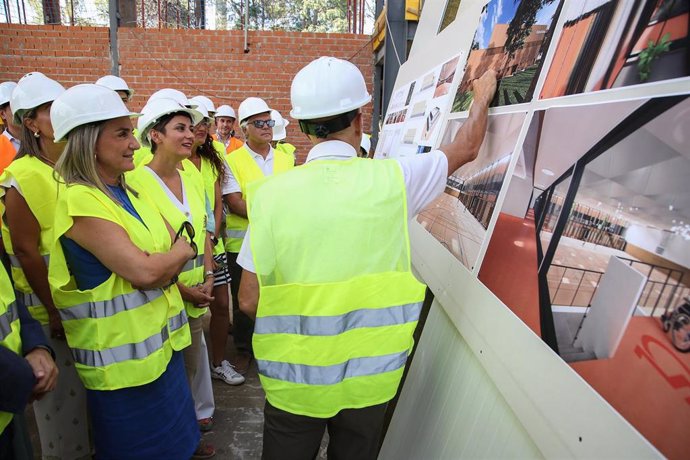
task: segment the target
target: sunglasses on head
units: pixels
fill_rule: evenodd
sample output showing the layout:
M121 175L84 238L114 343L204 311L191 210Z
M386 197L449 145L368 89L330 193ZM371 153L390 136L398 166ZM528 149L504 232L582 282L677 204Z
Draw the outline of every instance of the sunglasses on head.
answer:
M252 123L254 127L260 129L264 127L265 126L272 128L275 126L275 120L270 119L272 120L255 120L248 123Z

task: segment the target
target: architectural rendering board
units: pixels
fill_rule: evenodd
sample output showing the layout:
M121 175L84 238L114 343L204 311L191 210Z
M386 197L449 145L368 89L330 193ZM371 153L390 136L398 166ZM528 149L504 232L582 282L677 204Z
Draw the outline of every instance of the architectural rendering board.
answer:
M419 214L418 221L471 271L474 267L496 204L496 199L502 187L510 160L525 118L525 113L514 113L490 116L486 137L476 160L461 167L449 177L444 194ZM441 140L442 144L452 141L465 120L451 120Z
M497 72L499 79L498 89L492 107L522 103L531 101L543 58L549 45L561 1L551 0L492 0L485 6L476 30L462 80L453 103L453 112L468 110L472 99L471 82L478 78L487 70L491 69Z
M541 92L541 99L684 77L690 75L688 49L688 28L690 4L687 0L648 0L635 2L586 0L570 3L565 14L563 29L558 40L553 59Z
M690 380L690 355L677 352L660 326L659 316L690 294L690 77L688 70L688 0L461 0L456 20L445 19L443 5L428 1L426 8L438 15L431 21L420 21L419 30L426 31L422 47L412 47L409 60L401 68L395 93L399 102L388 109L389 115L407 108L404 122L384 126L376 157L392 157L425 153L451 140L466 121L466 112L471 101L471 83L490 67L499 73L499 91L489 116L489 130L477 160L450 174L443 194L418 215L411 246L417 249L417 266L437 298L444 298L447 287L456 285L469 292L481 283L492 299L475 295L447 297L442 306L457 325L477 314L473 327L494 321L479 314L494 302L508 309L564 359L605 400L668 459L686 458L690 407L687 384L679 388L668 382L676 375ZM624 260L649 279L615 357L600 361L573 346L581 319L612 256ZM480 350L512 340L511 330L504 330L498 335L486 334L473 352L481 361L491 357ZM447 99L433 97L444 91L445 65L457 55L458 42L462 48ZM541 375L518 387L526 395L540 383ZM494 381L507 395L517 381ZM447 256L440 267L430 248ZM569 420L579 410L567 408L560 413ZM436 379L425 367L424 381ZM509 374L519 367L512 361Z
M398 139L398 145L391 145L387 152L377 148L375 158L408 156L427 152L436 144L441 131L441 119L447 111L451 96L449 90L454 81L461 55L457 55L439 65L419 79L411 82L397 89L394 94L395 105L391 102L382 127L382 133L392 130L394 125L402 123L404 136ZM405 105L401 107L403 101Z

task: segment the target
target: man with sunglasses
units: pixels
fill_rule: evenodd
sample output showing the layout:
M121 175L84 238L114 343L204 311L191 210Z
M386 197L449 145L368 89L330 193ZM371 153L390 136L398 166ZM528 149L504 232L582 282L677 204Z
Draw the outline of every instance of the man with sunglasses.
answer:
M263 98L249 97L240 104L238 111L239 124L247 141L244 145L226 156L229 167L222 188L223 199L229 213L226 220L225 245L231 279L231 295L233 306L233 336L235 347L238 353L231 363L239 373L244 374L248 370L252 357L252 348L253 320L239 310L238 293L242 270L236 261L248 225L246 201L246 193L248 185L267 176L283 172L294 167L294 157L282 151L273 150L271 144L275 122L271 117L271 110Z

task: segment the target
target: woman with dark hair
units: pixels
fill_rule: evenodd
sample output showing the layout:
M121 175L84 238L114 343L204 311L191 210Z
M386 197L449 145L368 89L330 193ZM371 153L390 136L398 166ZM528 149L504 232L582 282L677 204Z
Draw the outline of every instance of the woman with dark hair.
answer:
M215 265L213 294L214 298L210 305L212 315L210 322L211 356L212 367L211 376L231 385L241 385L245 380L224 357L227 343L230 322L228 285L230 281L230 277L223 242L220 238L223 213L223 206L221 196L221 182L228 167L225 161L223 152L224 148L222 144L213 140L209 133L210 125L210 120L204 108L200 106L198 110L204 115L204 119L194 127L194 143L189 160L183 162L184 168L199 172L203 181L208 202L212 213L214 226L208 228L212 245Z
M208 216L205 187L201 176L195 168L182 169L182 162L190 157L194 143L193 127L203 120L203 115L199 111L185 107L175 100L162 98L151 101L143 109L138 126L143 145L150 146L153 155L151 161L128 174L127 179L139 192L147 196L166 220L175 228L184 228L198 249L198 257L184 266L177 282L187 313L191 335L191 346L183 351L187 377L195 403L199 404L202 395L195 390L194 382L199 377L206 380L210 389L210 374L204 375L204 365L208 358L202 354L203 345L202 318L213 299L213 258L207 226ZM214 450L210 445L201 444L198 453L213 454Z
M90 458L91 454L88 426L85 389L76 372L71 352L65 341L65 333L49 286L48 268L58 189L58 184L54 177L54 166L66 144L54 142L54 133L50 112L53 101L66 90L62 85L39 72L32 72L21 78L12 93L10 103L15 124L21 126L23 139L17 156L0 177L0 197L4 203L2 239L11 264L11 273L18 295L27 307L32 317L41 323L50 346L55 351L59 374L56 390L44 396L37 395L39 400L33 404L43 456L47 458L72 459Z

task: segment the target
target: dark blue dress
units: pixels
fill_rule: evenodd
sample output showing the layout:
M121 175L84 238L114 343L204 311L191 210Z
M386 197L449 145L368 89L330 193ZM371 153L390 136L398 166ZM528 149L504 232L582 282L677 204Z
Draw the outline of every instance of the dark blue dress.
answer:
M175 351L166 370L157 380L141 386L109 391L87 390L87 398L93 431L97 460L173 459L188 460L197 448L200 438L191 392L187 382L182 353ZM60 241L69 267L80 290L92 289L108 279L112 273L95 256L64 235ZM121 187L108 187L127 211L141 221L126 192Z

